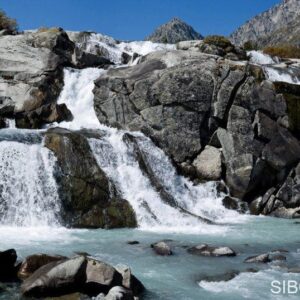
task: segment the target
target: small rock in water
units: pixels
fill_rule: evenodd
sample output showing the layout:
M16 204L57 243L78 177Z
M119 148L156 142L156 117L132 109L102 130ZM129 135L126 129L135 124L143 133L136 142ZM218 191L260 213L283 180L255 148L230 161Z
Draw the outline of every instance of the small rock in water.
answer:
M127 244L131 245L135 245L139 244L139 241L128 241Z
M210 246L206 244L202 244L188 249L187 251L192 254L196 255L209 256L215 257L224 256L236 256L236 252L232 249L228 247L218 247Z
M271 260L268 253L264 254L263 254L255 256L251 256L245 259L244 262L247 263L266 263L271 262Z
M164 256L168 256L173 255L173 253L170 246L165 242L163 241L152 244L151 247L156 253L156 254Z

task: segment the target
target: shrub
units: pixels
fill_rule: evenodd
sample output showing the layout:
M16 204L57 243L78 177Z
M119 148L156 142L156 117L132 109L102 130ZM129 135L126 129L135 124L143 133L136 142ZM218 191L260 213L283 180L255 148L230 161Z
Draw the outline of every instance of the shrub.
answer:
M0 10L0 30L7 30L11 32L17 31L17 27L18 28L16 20L14 19L9 18L4 11Z
M204 38L203 42L210 45L214 45L216 46L224 49L228 47L232 47L233 46L232 44L226 37L217 35L211 35Z
M258 46L257 43L256 43L252 41L248 41L244 43L243 48L247 51L258 50Z
M263 52L271 56L277 56L281 58L300 58L300 47L295 46L291 45L278 45L276 46L270 46L263 49Z

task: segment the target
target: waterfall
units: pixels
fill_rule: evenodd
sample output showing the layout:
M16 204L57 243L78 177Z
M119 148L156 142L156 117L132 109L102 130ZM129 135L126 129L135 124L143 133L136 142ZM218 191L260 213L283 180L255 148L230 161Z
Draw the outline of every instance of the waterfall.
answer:
M60 103L65 103L72 112L74 117L72 122L60 124L73 129L87 128L102 129L101 139L90 138L89 143L98 164L115 185L123 198L129 201L135 211L140 228L150 230L194 231L204 230L204 224L197 216L219 222L231 222L240 221L242 217L237 212L226 209L222 204L222 197L217 195L215 183L211 182L194 186L188 179L178 175L173 165L163 151L154 145L150 139L138 132L128 132L111 128L99 123L93 107L93 80L105 72L102 70L90 68L89 69L79 70L65 69L65 84L59 100ZM167 193L172 196L176 203L175 207L166 202L151 181L145 172L141 169L134 150L130 143L126 143L125 137L128 133L135 138L138 146L145 158L145 163L151 168L153 175Z
M72 113L74 118L72 122L63 122L59 124L60 127L64 127L69 129L94 128L99 127L99 122L93 107L93 101L94 97L93 92L94 82L100 75L105 73L105 70L101 69L93 68L88 68L81 70L77 70L69 68L65 68L64 71L64 87L62 91L58 100L58 104L65 103Z
M0 225L32 227L30 226L41 226L58 225L58 215L60 208L57 186L53 175L56 161L54 155L40 144L28 144L15 141L1 141L0 144L0 208Z

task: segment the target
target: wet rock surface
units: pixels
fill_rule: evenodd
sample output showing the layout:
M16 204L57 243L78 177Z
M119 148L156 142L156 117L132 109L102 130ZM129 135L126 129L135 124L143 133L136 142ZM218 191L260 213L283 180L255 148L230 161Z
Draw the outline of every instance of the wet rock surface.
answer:
M156 243L155 243L151 245L151 247L155 252L157 254L163 256L168 256L173 255L173 252L170 245L166 242L165 241L161 241Z
M211 246L206 244L201 244L196 246L195 246L188 249L188 253L196 255L205 256L217 257L226 256L235 256L237 255L235 251L232 249L228 247Z
M278 193L281 188L297 191L297 182L296 167L300 157L300 145L297 133L291 128L282 125L281 119L288 119L293 122L293 115L288 114L288 101L286 95L297 95L298 89L289 83L282 86L272 83L259 74L259 67L245 62L222 59L218 56L187 50L152 53L141 59L138 65L117 70L109 70L107 74L97 80L94 92L95 109L100 122L128 130L139 130L148 136L173 160L179 171L187 176L204 180L223 179L229 188L230 196L250 203L256 201L251 210L256 213L288 218L298 217L297 192ZM276 188L270 194L269 188ZM265 199L260 203L259 196Z
M28 277L24 280L21 286L21 291L23 295L27 297L53 299L91 299L88 297L98 297L96 299L135 299L132 297L141 295L145 289L143 285L131 272L129 267L120 265L116 268L104 262L85 256L76 256L72 258L60 257L60 260L50 262L38 268ZM25 262L32 262L33 258L41 260L41 255L32 255L26 258ZM49 262L51 258L59 256L50 256L43 253L43 259L47 258ZM119 294L124 298L119 298Z
M68 130L56 128L49 130L45 133L45 146L55 153L58 161L57 179L59 183L61 197L64 210L62 216L65 223L72 227L101 228L135 227L136 223L135 215L131 205L117 194L116 190L103 171L98 165L85 136L92 136L87 131L79 132L72 132Z

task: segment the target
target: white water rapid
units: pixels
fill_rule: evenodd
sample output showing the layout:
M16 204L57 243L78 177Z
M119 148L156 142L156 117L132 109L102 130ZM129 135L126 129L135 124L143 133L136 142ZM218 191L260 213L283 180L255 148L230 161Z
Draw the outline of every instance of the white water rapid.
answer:
M248 56L250 57L250 61L254 64L261 65L267 78L268 79L273 82L279 82L277 81L285 82L293 84L300 84L300 72L299 63L294 66L293 63L288 65L284 63L280 63L279 58L270 56L265 54L261 51L249 51Z
M118 42L111 37L96 33L91 33L84 42L77 45L85 51L90 53L97 54L100 50L103 55L116 64L122 64L122 53L125 53L131 56L134 54L141 55L146 55L152 52L162 50L172 50L176 49L176 45L172 44L154 43L150 41L142 41L122 42Z

